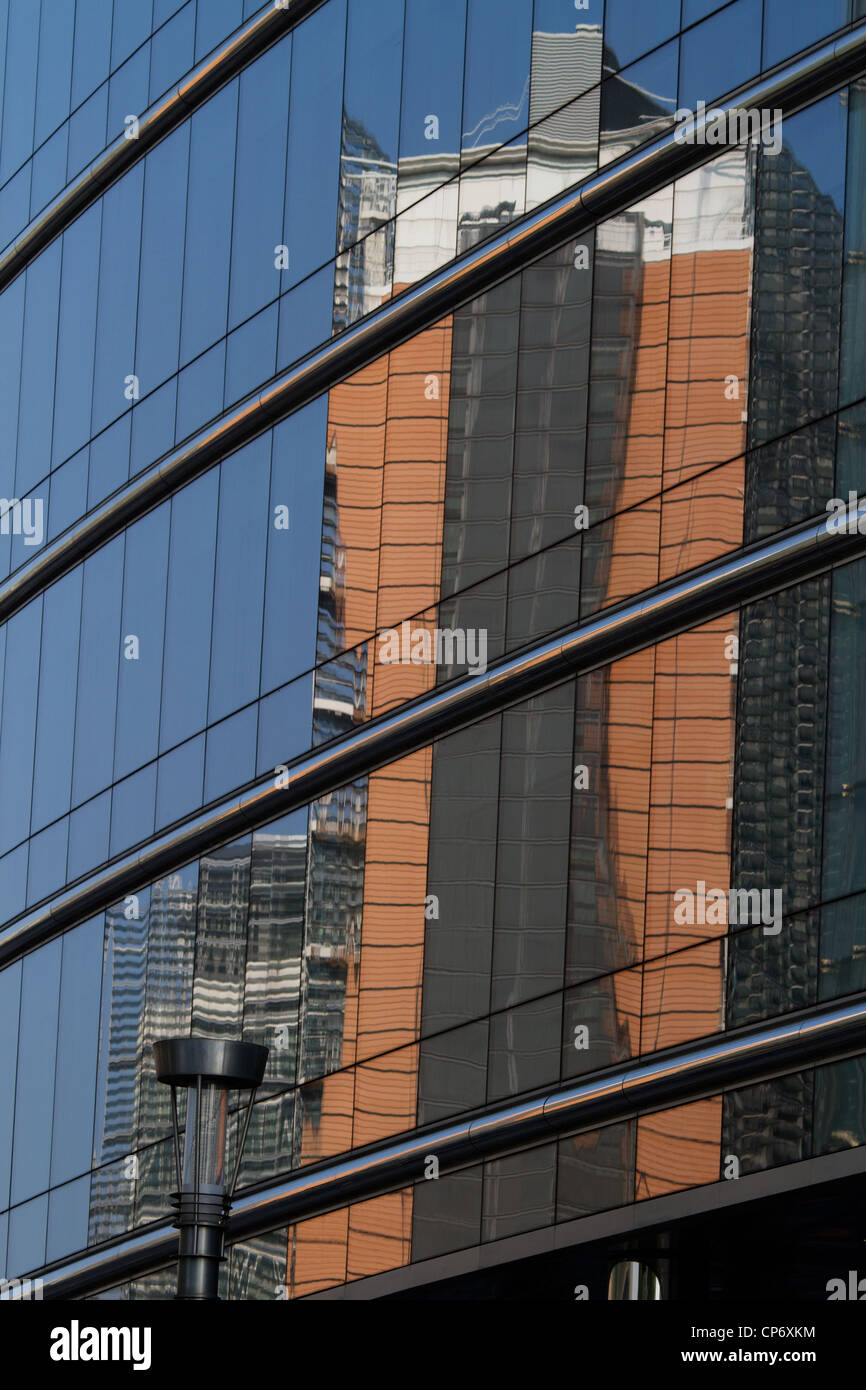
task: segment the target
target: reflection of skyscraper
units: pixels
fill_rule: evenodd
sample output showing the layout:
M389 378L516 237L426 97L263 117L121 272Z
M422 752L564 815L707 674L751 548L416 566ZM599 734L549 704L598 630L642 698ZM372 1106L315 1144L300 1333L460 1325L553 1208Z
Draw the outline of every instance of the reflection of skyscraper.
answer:
M396 210L397 166L381 149L376 141L349 114L344 114L342 165L338 236L339 246L347 248L337 262L334 303L334 326L337 331L377 307L389 294L393 278L394 236L393 218Z
M293 1080L296 1072L297 1041L296 1036L301 977L301 948L304 926L305 889L308 851L306 817L303 813L284 826L254 835L251 869L249 918L244 999L244 1031L273 1049L268 1074L283 1082Z
M246 921L250 876L250 841L245 840L218 849L201 860L199 879L196 967L196 983L193 995L192 1030L207 1037L236 1036L242 1023L243 973L246 945Z
M150 1044L157 1039L182 1035L189 1030L192 996L198 878L197 866L189 866L159 881L151 892L147 954L147 978L143 1049L141 1060L141 1095L139 1121L142 1133L148 1141L162 1139L170 1132L171 1120L170 1093L157 1083Z
M302 972L304 1002L301 1017L301 1077L326 1075L343 1065L347 989L358 960L363 892L364 843L367 790L363 780L316 802L310 816L310 839L305 942Z
M754 334L752 348L752 374L757 410L750 423L750 443L754 445L783 433L789 419L819 417L835 399L839 355L838 324L825 310L826 286L839 278L845 221L832 196L819 188L811 171L785 142L776 154L764 152L760 163L756 230L758 251L754 280ZM827 476L814 480L817 506L810 501L803 514L823 508ZM796 294L781 290L783 271L797 286Z
M600 27L578 24L573 34L534 32L532 38L532 70L535 75L529 107L529 120L526 207L531 209L596 168L598 154L602 33Z
M149 912L147 903L136 898L106 914L100 1049L100 1085L97 1102L96 1133L101 1139L96 1161L104 1163L128 1154L134 1146L138 1103L137 1070L142 1050L148 944Z
M741 647L738 714L740 783L732 848L740 882L748 886L786 878L789 910L821 899L822 835L831 585L824 577L799 585L780 598L752 605L746 613ZM834 404L839 360L838 321L827 309L828 288L840 284L845 221L832 196L820 189L811 170L786 143L775 156L764 151L759 164L751 367L755 408L750 420L750 442L755 447L782 434L793 420L820 417ZM752 536L767 535L803 515L820 512L834 491L834 422L820 419L817 425L757 450L749 478L748 514L752 519ZM792 989L804 990L812 973L815 943L812 933L787 935L791 953L771 967L753 957L753 972L780 971ZM741 962L731 1009L739 1009L757 985ZM771 769L759 753L766 740L775 750Z

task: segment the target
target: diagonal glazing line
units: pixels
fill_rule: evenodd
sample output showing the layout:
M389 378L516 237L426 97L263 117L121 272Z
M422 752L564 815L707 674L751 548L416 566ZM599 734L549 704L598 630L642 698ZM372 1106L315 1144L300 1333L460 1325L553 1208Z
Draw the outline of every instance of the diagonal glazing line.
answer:
M858 1054L866 1045L866 997L821 1007L645 1056L619 1068L585 1077L555 1091L504 1105L437 1127L413 1130L373 1146L298 1171L281 1181L245 1191L236 1201L230 1223L229 1241L238 1241L414 1183L423 1176L426 1155L436 1154L441 1172L508 1152L532 1142L588 1130L808 1067ZM61 1299L93 1293L172 1264L178 1248L175 1229L160 1225L27 1274L42 1279L45 1299Z
M320 6L325 0L289 0L285 8L271 4L250 19L237 32L194 67L182 81L149 107L138 119L138 135L132 140L121 134L28 224L0 258L0 293L21 271L146 153L190 117L191 113L275 42Z
M841 37L821 45L725 98L693 122L695 143L677 141L673 130L634 150L546 202L412 286L311 353L139 474L0 584L0 623L7 619L35 595L187 482L368 364L575 235L590 231L597 223L628 209L634 202L719 155L721 145L701 143L701 133L718 111L780 109L786 117L842 86L866 66L866 20Z
M0 966L206 852L248 833L440 738L574 676L584 674L774 592L848 562L866 552L866 501L862 503L843 532L829 532L826 514L671 579L585 621L497 660L483 673L457 679L293 760L279 780L273 775L259 779L226 800L213 804L28 910L0 930Z

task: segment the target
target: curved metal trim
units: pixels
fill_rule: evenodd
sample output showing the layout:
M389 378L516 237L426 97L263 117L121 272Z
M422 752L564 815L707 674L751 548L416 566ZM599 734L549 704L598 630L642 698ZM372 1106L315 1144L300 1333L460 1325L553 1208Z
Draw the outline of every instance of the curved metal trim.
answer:
M587 232L600 221L624 210L643 196L719 155L720 145L677 143L672 129L568 189L404 291L320 347L157 461L74 525L0 584L0 622L4 621L32 597L181 486L350 375L572 236ZM779 107L786 117L842 85L866 65L866 20L839 39L829 41L736 92L707 111L706 120L718 109Z
M439 738L575 675L590 671L732 610L737 606L818 574L866 552L866 535L859 532L860 517L866 533L866 500L851 518L851 533L828 533L826 516L814 518L786 532L671 579L568 630L493 662L485 673L457 680L362 725L343 737L313 749L288 765L283 786L275 787L273 774L259 779L249 789L201 811L22 914L0 930L0 966L209 850L235 839Z
M843 1004L834 1003L774 1022L680 1046L579 1081L544 1096L497 1107L482 1115L431 1129L413 1131L378 1146L296 1172L283 1181L244 1195L235 1203L230 1221L229 1240L237 1241L417 1182L423 1175L426 1156L438 1158L440 1172L509 1151L532 1142L589 1129L719 1093L735 1087L862 1051L866 1045L866 995ZM61 1299L95 1293L142 1274L165 1267L176 1259L177 1237L171 1226L160 1226L29 1273L28 1278L42 1277L44 1298Z
M8 286L22 270L132 166L249 63L322 4L325 0L290 0L286 9L269 5L253 17L219 48L199 62L178 85L152 104L139 119L139 134L133 141L121 134L24 228L0 258L0 292Z

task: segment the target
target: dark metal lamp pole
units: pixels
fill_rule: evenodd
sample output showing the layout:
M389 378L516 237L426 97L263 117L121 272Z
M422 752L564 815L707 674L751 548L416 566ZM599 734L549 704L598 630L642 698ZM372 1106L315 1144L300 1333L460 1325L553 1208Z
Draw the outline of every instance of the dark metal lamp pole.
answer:
M224 1255L225 1228L238 1176L256 1090L263 1078L269 1048L242 1041L223 1041L194 1038L176 1038L154 1043L157 1080L171 1086L177 1189L171 1196L176 1212L175 1225L179 1230L178 1300L218 1300L219 1267ZM225 1172L228 1131L228 1091L233 1089L250 1090L231 1181L227 1186ZM186 1125L182 1149L178 1117L177 1088L187 1089Z

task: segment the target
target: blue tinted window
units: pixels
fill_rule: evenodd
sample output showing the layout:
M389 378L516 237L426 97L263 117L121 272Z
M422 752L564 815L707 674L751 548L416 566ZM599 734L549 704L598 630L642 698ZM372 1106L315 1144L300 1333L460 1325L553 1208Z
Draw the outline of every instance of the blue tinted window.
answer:
M477 150L507 142L528 124L532 5L530 0L472 0L469 10L464 94L462 143L465 150Z
M722 6L726 0L682 0L682 27L684 28L697 22Z
M812 0L764 0L764 32L763 67L773 66L842 26L848 21L849 0L822 0L821 5L815 5Z
M31 904L44 899L57 892L64 885L66 871L68 823L65 817L58 822L32 837L29 842L27 904Z
M232 219L232 193L238 85L236 80L218 94L191 118L189 187L188 191L181 344L181 361L187 362L226 332L228 274Z
M30 211L31 216L37 215L45 205L55 197L65 184L68 152L68 126L64 125L42 145L33 157Z
M82 514L86 506L89 459L89 448L85 448L54 472L51 477L50 504L48 515L48 539L54 539Z
M46 1260L51 1263L87 1246L91 1180L88 1175L51 1191L48 1198L48 1220Z
M170 508L166 502L127 531L121 633L121 659L119 665L114 777L120 778L157 755L158 741Z
M280 290L281 273L275 266L275 247L283 244L287 122L291 65L291 34L285 37L240 76L229 314L230 329L273 299Z
M395 211L396 164L399 142L403 0L349 0L341 174L340 248L351 245L370 228L365 206L375 198L375 222L381 222Z
M32 818L32 828L36 831L67 811L70 803L75 706L75 673L77 669L83 570L79 567L46 590L44 598Z
M14 495L14 473L18 420L18 392L24 310L25 276L20 276L0 297L0 482L2 486L2 495L8 498Z
M127 414L96 436L90 446L87 485L87 507L94 507L125 483L129 474L129 446L132 427L132 417Z
M330 336L332 320L334 265L331 263L283 296L279 308L279 338L277 370L281 370L305 355Z
M69 818L68 877L71 882L107 858L108 852L111 805L111 793L106 791L72 812Z
M2 691L2 687L8 631L8 624L0 627L0 691ZM0 722L0 733L2 733L2 722ZM2 710L2 702L0 702L0 710Z
M177 377L173 379L138 403L132 411L132 434L130 456L130 476L134 476L171 449L175 441L175 431L177 388Z
M839 93L832 96L785 120L783 133L785 149L791 152L795 164L817 189L832 201L833 207L839 215L843 212L845 204L845 177L847 118L847 95ZM837 220L837 225L841 230L841 222Z
M466 0L441 0L438 5L407 6L403 63L403 93L401 119L400 158L450 153L459 151L462 107L462 81L466 19ZM436 116L438 129L427 119Z
M320 567L321 523L328 402L323 397L290 417L275 428L268 530L264 633L262 651L262 691L271 690L314 665L318 606L317 579ZM277 508L288 508L288 530L276 526L283 516ZM286 593L294 595L291 603L286 603Z
M254 776L257 721L257 707L251 706L210 729L207 736L204 800L209 802L225 795Z
M213 470L173 497L166 621L162 710L160 732L160 749L166 749L200 731L206 722L218 482L218 470Z
M683 35L681 43L680 84L679 100L681 107L696 110L698 99L710 103L741 84L760 70L760 44L761 0L737 0L737 2Z
M677 32L680 19L680 0L659 0L652 4L635 4L633 0L606 0L604 24L605 64L615 67L621 67L647 52Z
M90 448L88 491L88 507L92 508L122 485L128 478L131 426L131 415L127 414L94 438Z
M674 40L627 68L609 77L603 84L600 141L602 153L607 145L613 154L619 152L625 144L637 144L647 139L658 127L656 123L673 116L677 106L676 94L679 53L679 42Z
M36 704L34 696L37 686L42 602L40 598L15 615L7 625L6 658L0 748L0 853L24 839L29 830L33 768Z
M304 753L311 745L312 719L313 679L311 675L301 678L262 700L259 706L258 745L256 775L262 775Z
M278 305L272 305L238 328L228 337L226 345L226 371L225 406L237 401L274 375L275 367L278 320Z
M181 297L183 278L186 185L189 147L189 123L185 124L157 147L145 162L145 186L141 242L140 283L135 371L140 379L142 395L146 395L160 382L177 370L180 332Z
M96 319L101 205L96 205L73 223L63 237L63 261L54 417L53 460L59 463L78 449L90 436L93 354Z
M188 741L161 758L158 767L156 822L157 830L189 814L200 807L202 799L205 741L204 734Z
M38 487L38 496L34 493L30 493L20 499L20 526L16 535L14 528L11 538L11 567L15 568L25 562L32 559L38 548L44 543L45 533L45 517L47 509L49 485L48 480L44 480Z
M126 127L126 117L130 115L137 116L147 107L149 100L150 49L146 46L129 59L111 78L108 89L107 141L111 141L123 133Z
M154 826L156 790L156 765L152 764L131 776L115 784L112 795L111 832L109 852L112 857L152 835Z
M4 921L16 916L25 907L26 897L26 882L28 847L26 843L0 858L0 913Z
M45 1264L46 1233L48 1200L47 1194L12 1209L9 1214L7 1260L9 1274L13 1277L22 1275Z
M151 102L163 95L175 82L194 65L195 0L190 0L177 14L155 34L151 43L150 96Z
M263 582L268 530L268 497L271 435L265 434L221 464L217 561L214 595L208 721L213 722L258 696L262 633Z
M606 23L606 9L604 0L534 0L533 31L550 34L571 33L578 27L603 27Z
M9 10L11 0L0 0L0 44L5 54L7 45ZM0 113L2 113L2 105L5 77L5 62L0 67Z
M196 35L196 62L209 52L231 33L242 21L243 15L242 0L207 0L206 4L199 0L197 8Z
M138 261L142 206L143 166L139 163L106 193L103 204L92 420L91 432L95 434L130 407L134 383L127 379L135 373L135 354L137 287L136 276L130 271Z
M224 395L226 342L222 340L182 370L178 379L176 423L176 439L181 440L198 430L201 426L223 411Z
M153 14L153 0L114 0L111 46L111 67L115 68L125 61L148 37L151 30Z
M40 21L40 7L31 0L10 0L6 48L6 69L3 111L2 142L0 146L0 181L5 181L29 155L32 149L35 111L38 46Z
M155 27L162 24L180 8L182 0L153 0L153 26ZM195 8L196 0L190 0L187 7Z
M68 138L67 178L71 179L82 171L104 147L106 142L108 86L103 84L76 112L69 121Z
M27 270L24 326L21 367L16 495L20 496L47 474L51 451L52 414L45 404L53 398L54 390L61 261L59 240L34 261Z
M346 6L345 0L330 0L301 26L293 37L293 56L288 146L285 241L289 249L290 267L280 280L287 285L301 279L334 253L337 215ZM310 123L308 112L316 109L317 119Z
M32 167L29 163L0 190L0 247L4 247L13 240L16 232L27 222L30 203L30 195Z
M68 117L71 80L75 11L74 5L62 4L43 4L41 16L34 144L38 145Z
M62 952L55 1094L54 1098L51 1179L52 1186L88 1171L91 1161L102 969L103 921L101 914L69 932L62 938Z
M0 1072L0 1207L8 1207L10 1185L19 1017L19 1003L21 983L21 963L17 962L0 972L0 1055L4 1060Z
M119 537L87 559L84 565L81 631L82 659L79 664L73 783L73 804L80 803L110 784L112 771L118 664L120 657L120 607L122 591L123 537Z
M76 0L75 15L75 33L72 90L72 106L76 106L95 89L108 73L110 66L110 52L112 29L112 0Z
M19 1036L11 1199L14 1204L45 1190L49 1184L51 1137L60 978L61 941L55 940L26 956L22 968L21 1009Z

